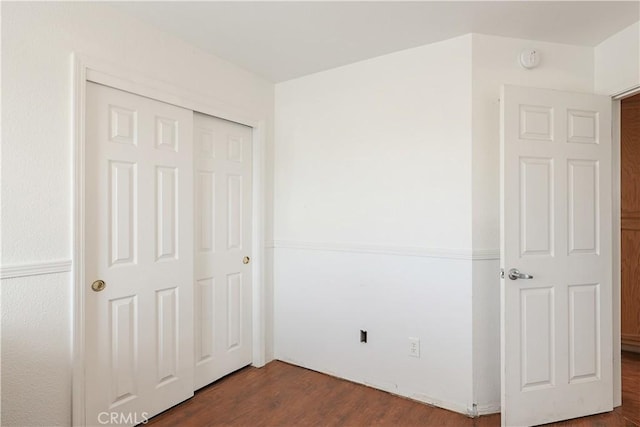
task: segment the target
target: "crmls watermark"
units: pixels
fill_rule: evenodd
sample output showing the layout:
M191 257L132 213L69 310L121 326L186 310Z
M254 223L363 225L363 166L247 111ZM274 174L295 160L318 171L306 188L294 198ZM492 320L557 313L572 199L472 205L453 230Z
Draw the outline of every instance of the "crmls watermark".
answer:
M149 421L148 412L142 412L141 414L135 413L111 412L100 412L98 415L98 422L102 425L108 425L106 424L117 425L123 424L132 425L145 424Z

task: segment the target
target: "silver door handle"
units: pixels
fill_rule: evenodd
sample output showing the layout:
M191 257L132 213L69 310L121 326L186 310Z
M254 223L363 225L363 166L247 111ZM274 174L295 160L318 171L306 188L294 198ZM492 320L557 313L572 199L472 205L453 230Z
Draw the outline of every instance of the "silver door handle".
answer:
M522 273L517 269L513 268L508 271L508 276L511 280L524 279L533 279L533 276L528 274Z

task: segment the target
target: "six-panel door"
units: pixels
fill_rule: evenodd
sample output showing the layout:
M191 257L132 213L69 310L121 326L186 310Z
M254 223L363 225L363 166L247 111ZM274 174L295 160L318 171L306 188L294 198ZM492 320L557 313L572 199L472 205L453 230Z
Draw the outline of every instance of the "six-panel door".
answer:
M85 189L86 249L85 259L86 293L86 425L98 425L116 413L120 424L137 424L193 395L193 177L192 173L193 115L191 111L93 83L87 83ZM101 279L107 284L103 291L95 291L90 288L92 282Z
M502 282L502 425L534 425L612 410L612 335L611 174L611 103L608 97L511 86L505 86L502 95L502 138L501 201L502 207L501 264L505 271L515 268L534 278L512 280L506 275Z
M252 175L251 128L235 123L197 113L194 116L194 160L196 199L195 231L195 390L200 388L230 373L251 363L252 357L251 291L252 287L251 261Z

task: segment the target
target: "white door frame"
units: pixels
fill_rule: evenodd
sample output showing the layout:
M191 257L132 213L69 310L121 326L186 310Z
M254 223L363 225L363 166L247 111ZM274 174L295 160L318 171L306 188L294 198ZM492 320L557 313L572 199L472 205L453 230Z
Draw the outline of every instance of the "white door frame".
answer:
M85 314L84 307L87 285L84 266L85 258L85 200L84 196L85 186L85 103L86 83L90 81L245 125L253 128L252 146L253 150L252 171L253 175L252 256L252 270L253 278L252 291L253 357L252 366L263 367L266 361L265 346L265 310L264 263L265 256L264 233L264 205L266 118L255 118L250 113L203 95L148 77L143 74L120 65L106 62L83 54L73 53L71 58L72 68L72 100L73 178L72 182L73 208L72 320L73 377L72 382L72 425L85 425Z
M621 184L620 180L621 166L621 148L620 144L621 130L621 100L634 95L640 93L640 84L624 91L612 95L612 166L612 235L613 281L612 294L613 308L612 306L613 318L613 403L614 407L620 406L622 402L621 363L621 232L620 228L621 204Z

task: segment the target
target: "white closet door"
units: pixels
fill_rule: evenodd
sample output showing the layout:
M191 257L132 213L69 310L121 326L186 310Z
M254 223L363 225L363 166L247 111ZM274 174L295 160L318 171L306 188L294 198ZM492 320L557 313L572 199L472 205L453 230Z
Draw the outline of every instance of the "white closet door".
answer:
M135 425L193 395L193 159L193 111L88 82L86 98L86 188L85 195L86 217L86 393L86 425L97 425L116 414L119 425ZM106 285L103 290L92 290L92 282L102 280Z
M195 184L196 194L195 251L195 390L200 388L252 362L251 288L252 276L250 261L252 237L252 129L239 124L201 114L194 113Z

